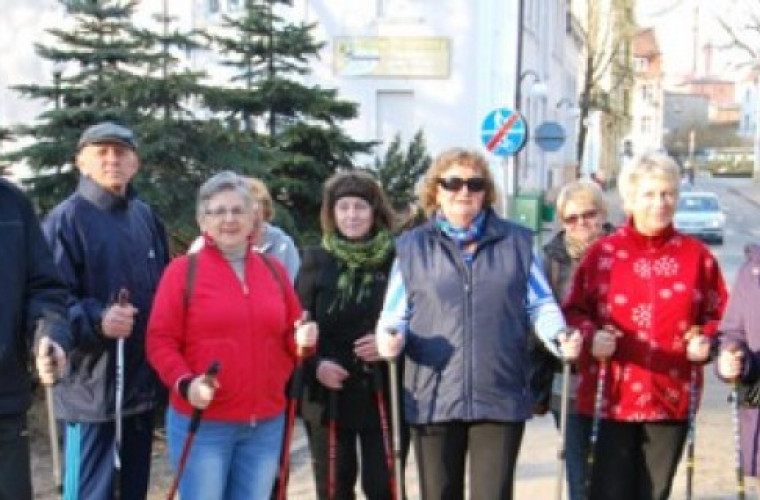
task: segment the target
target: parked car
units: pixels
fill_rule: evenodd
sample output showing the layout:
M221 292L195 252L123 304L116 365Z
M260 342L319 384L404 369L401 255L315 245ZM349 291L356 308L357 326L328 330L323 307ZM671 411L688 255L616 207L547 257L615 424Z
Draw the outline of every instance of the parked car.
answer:
M720 244L723 244L726 216L715 193L707 192L686 191L681 193L674 217L674 226L678 231Z

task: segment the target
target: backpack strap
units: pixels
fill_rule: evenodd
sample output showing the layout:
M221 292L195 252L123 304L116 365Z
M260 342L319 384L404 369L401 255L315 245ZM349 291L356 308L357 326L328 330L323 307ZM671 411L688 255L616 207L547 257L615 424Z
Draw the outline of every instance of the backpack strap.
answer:
M198 253L192 253L188 255L188 263L186 275L186 284L183 296L183 309L186 314L187 312L195 282L198 264ZM285 291L281 276L274 266L269 258L264 253L259 253L263 261L276 281L284 298L285 295Z
M185 314L187 313L195 282L198 264L198 253L192 253L188 255L188 263L186 277L186 284L183 297L183 310Z
M279 286L282 296L285 297L285 291L282 279L279 272L278 272L268 256L262 252L258 254L262 257L263 261L266 265Z

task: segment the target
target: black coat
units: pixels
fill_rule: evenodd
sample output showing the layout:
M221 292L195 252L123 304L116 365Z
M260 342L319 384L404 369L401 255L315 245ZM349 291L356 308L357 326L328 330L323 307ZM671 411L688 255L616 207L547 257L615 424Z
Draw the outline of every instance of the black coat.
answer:
M327 421L327 404L328 390L316 379L316 370L320 360L329 359L339 364L350 373L338 395L338 425L342 428L363 429L380 427L379 417L374 397L375 389L372 370L380 368L383 382L387 386L387 375L386 364L382 362L374 363L375 367L362 362L353 354L353 344L359 338L374 331L382 307L393 255L389 255L386 263L376 273L373 288L370 294L358 303L351 301L343 307L335 302L339 272L337 260L322 247L306 248L296 282L296 289L304 309L312 314L319 327L320 336L316 355L307 359L304 364L304 390L301 402L301 414L304 419L317 423ZM387 388L385 387L384 396L389 408Z
M36 335L47 334L68 351L72 342L66 315L67 290L59 276L51 253L42 233L31 204L20 190L4 180L0 180L0 295L0 415L16 415L26 412L31 403L31 378L29 370L29 354Z

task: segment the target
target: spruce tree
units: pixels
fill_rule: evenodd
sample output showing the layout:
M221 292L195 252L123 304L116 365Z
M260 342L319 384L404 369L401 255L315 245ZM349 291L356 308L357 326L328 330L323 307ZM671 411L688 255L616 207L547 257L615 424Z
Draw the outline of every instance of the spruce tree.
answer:
M36 51L43 58L66 67L67 71L55 75L53 81L41 84L20 85L14 88L26 97L46 101L50 104L34 124L15 127L13 135L32 137L35 142L7 156L9 160L16 162L24 160L36 175L26 181L29 195L44 213L75 189L77 175L71 166L78 136L87 125L103 120L112 120L132 126L137 120L136 110L128 106L112 89L126 78L128 64L141 64L140 54L144 48L130 34L130 17L136 2L121 3L85 0L63 1L68 13L75 17L75 27L68 31L58 28L47 30L57 42L49 45L36 44Z
M418 181L428 168L432 160L427 150L423 131L418 129L404 152L400 135L396 134L387 149L382 159L376 157L374 167L380 182L384 188L395 210L406 210L412 202L416 199L415 188Z
M33 137L36 142L8 156L13 161L25 160L36 176L27 181L30 194L43 213L69 194L75 187L77 176L72 164L78 138L84 128L99 121L111 120L133 128L138 135L141 169L135 181L142 196L158 209L174 241L180 248L197 234L194 213L194 201L198 185L215 170L239 165L241 157L249 157L245 140L239 140L224 126L216 121L196 118L192 103L203 102L202 74L179 69L177 52L196 49L200 45L192 37L173 28L173 20L162 13L157 15L161 32L136 27L131 20L137 1L111 0L71 0L63 2L75 22L71 29L52 28L48 30L56 42L46 45L38 44L35 49L41 57L66 66L66 71L59 75L55 85L18 85L17 90L27 97L46 100L51 104L34 125L20 126L14 131L17 135Z
M309 61L316 58L322 45L312 35L314 25L290 23L276 12L277 8L291 4L286 0L247 0L241 17L224 16L223 33L210 37L222 55L222 63L235 71L231 84L233 88L211 92L207 104L212 110L224 114L252 136L265 152L262 156L267 172L265 179L277 200L288 208L299 232L307 233L306 240L314 238L318 229L317 216L321 199L321 184L339 168L352 168L354 154L368 152L373 143L354 141L340 127L339 123L357 116L357 105L339 98L335 90L304 84L304 78L309 72Z

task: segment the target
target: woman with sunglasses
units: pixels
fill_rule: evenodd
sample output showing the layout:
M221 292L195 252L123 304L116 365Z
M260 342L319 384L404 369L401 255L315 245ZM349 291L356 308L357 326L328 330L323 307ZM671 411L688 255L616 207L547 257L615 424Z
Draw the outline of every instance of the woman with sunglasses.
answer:
M580 180L565 185L560 191L556 201L556 212L561 228L543 248L544 269L555 297L560 300L565 296L574 272L589 246L600 237L610 232L612 227L607 221L607 207L601 190L597 184L590 181ZM531 355L534 361L531 376L531 387L534 392L535 413L542 414L551 409L556 423L559 423L560 404L562 383L561 363L541 346L534 335L531 339ZM566 435L566 461L570 500L585 499L584 491L588 436L590 429L586 429L577 413L573 411L577 386L577 376L572 374L570 384L570 396Z
M533 249L533 236L528 229L498 217L493 208L497 195L487 162L478 152L454 148L439 155L423 178L419 200L430 220L402 235L396 242L397 255L376 334L379 354L390 359L405 350L404 415L411 428L423 499L460 499L465 497L465 460L470 459L469 498L512 499L514 472L526 420L533 414L528 381L527 340L532 326L550 351L574 359L580 347L578 334L565 335L565 323Z
M593 470L589 471L589 498L624 500L644 499L663 500L669 498L673 479L696 411L703 380L702 365L709 360L709 349L728 296L717 260L702 242L674 231L672 222L678 197L680 174L678 166L668 156L653 154L638 158L623 170L618 181L624 210L629 216L627 223L612 234L599 240L588 249L577 269L563 307L568 322L580 330L584 340L577 368L580 379L577 395L577 410L589 426L595 421L600 423L593 447Z

